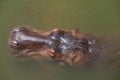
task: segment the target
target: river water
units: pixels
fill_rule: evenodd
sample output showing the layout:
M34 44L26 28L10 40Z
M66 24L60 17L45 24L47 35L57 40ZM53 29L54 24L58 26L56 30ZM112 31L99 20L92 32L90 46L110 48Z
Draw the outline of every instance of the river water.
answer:
M119 43L119 39L113 38L119 36L120 36L120 30L119 32L120 26L120 1L118 0L66 0L0 0L0 53L0 80L74 80L120 80L120 68ZM77 68L75 68L67 66L62 66L58 65L58 63L54 61L53 62L49 61L43 61L38 59L34 59L24 58L23 59L17 58L11 55L9 50L8 47L8 39L10 31L11 30L18 25L26 25L45 31L47 31L57 27L58 28L62 29L69 30L77 28L82 32L86 32L92 34L96 36L105 36L103 37L109 36L113 37L102 42L106 43L111 45L104 46L103 44L102 44L105 49L106 53L109 52L114 51L111 53L115 54L115 59L113 55L103 57L97 61L88 66Z

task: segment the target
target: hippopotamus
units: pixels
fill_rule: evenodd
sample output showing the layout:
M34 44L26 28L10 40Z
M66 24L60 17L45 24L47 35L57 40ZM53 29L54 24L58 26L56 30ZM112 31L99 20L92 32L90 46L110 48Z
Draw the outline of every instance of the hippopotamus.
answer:
M72 30L67 31L67 30L58 29L56 28L52 30L47 32L43 32L36 29L31 28L27 26L23 25L24 26L19 26L15 28L10 32L9 41L9 46L11 50L14 55L19 56L27 56L25 57L37 55L41 57L53 59L51 60L58 60L62 62L64 62L72 66L77 66L82 65L88 63L94 59L96 59L95 58L99 51L96 48L96 38L85 33L79 32L78 33L78 29Z

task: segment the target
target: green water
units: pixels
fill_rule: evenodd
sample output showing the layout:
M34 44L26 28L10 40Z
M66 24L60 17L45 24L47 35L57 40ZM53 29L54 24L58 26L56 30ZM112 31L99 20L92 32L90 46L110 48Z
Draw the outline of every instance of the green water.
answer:
M97 35L120 35L120 1L118 0L0 0L0 80L120 80L120 68L109 69L110 66L112 66L112 62L110 63L111 65L104 65L107 63L101 63L97 66L93 65L92 67L79 68L75 68L60 66L59 65L52 62L36 61L26 60L28 61L19 61L17 58L13 57L9 54L8 45L7 46L8 41L9 33L12 28L18 25L28 25L41 30L46 31L50 30L56 27L62 29L70 30L71 29L79 28L81 32L86 32Z

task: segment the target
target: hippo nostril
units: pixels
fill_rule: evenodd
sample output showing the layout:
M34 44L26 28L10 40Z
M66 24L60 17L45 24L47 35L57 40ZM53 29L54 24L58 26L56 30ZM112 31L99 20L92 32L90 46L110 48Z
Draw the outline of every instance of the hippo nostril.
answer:
M19 44L19 42L15 40L10 42L12 43L11 44L14 46L18 46Z
M17 28L13 30L13 33L20 32L20 28Z

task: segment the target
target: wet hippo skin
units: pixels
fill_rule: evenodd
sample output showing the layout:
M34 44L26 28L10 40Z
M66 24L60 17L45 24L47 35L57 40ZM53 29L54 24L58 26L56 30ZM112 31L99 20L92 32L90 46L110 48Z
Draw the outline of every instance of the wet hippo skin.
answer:
M41 57L50 58L53 60L58 60L66 63L72 66L80 66L89 63L94 60L95 60L98 55L99 57L99 53L101 52L103 53L104 51L102 52L104 46L100 44L100 41L96 39L96 38L84 33L78 32L77 28L76 30L67 31L59 29L54 29L50 31L46 32L42 32L32 28L25 26L18 26L11 31L9 39L9 46L13 54L17 56L32 56L37 55ZM96 42L98 41L99 43Z

